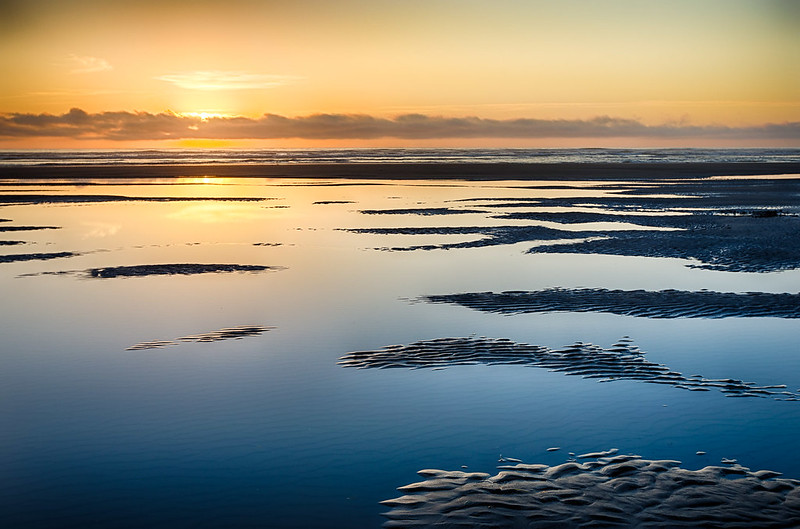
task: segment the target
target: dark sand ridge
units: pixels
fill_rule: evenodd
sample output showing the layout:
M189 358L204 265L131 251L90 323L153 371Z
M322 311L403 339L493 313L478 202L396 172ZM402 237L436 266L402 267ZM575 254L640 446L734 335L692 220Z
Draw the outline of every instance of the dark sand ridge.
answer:
M25 244L26 242L27 241L15 240L0 240L0 246L14 245Z
M684 190L693 189L692 194L661 197L642 195L599 197L508 199L461 199L460 203L487 209L487 215L502 219L544 221L568 224L591 222L626 222L648 228L665 228L669 230L606 230L568 231L534 225L397 228L363 228L350 230L359 233L410 235L415 234L435 235L476 234L483 238L468 242L386 247L379 249L398 251L469 248L518 243L578 239L583 240L533 247L528 253L567 253L676 258L699 261L686 266L713 270L747 272L767 272L800 268L800 180L759 180L746 181L710 180L694 183L682 183ZM558 212L536 210L554 207L603 209L595 213L570 211ZM513 207L525 207L535 211L509 213L501 210ZM663 184L662 192L672 191L671 185ZM642 215L643 211L664 213L660 215ZM614 184L622 191L628 188Z
M686 163L421 163L388 163L264 165L203 164L193 165L37 166L0 166L0 178L26 179L115 178L153 178L219 176L235 177L304 178L411 179L510 180L609 180L644 178L698 178L723 175L759 175L800 174L800 163L769 163L747 162L719 163Z
M125 349L128 350L141 350L163 348L167 346L180 345L179 342L194 342L198 343L207 342L213 342L230 339L240 339L250 336L257 336L275 328L271 326L253 325L242 325L234 327L226 328L214 331L185 336L175 339L178 341L166 340L157 340L141 342Z
M52 229L62 229L58 226L14 226L2 225L0 228L0 232L30 231Z
M520 365L545 368L570 375L577 375L606 382L621 380L629 380L668 385L681 389L693 391L709 391L714 387L729 397L771 397L777 400L800 401L800 391L787 391L785 385L758 386L753 383L732 379L706 379L699 375L685 376L663 365L648 361L640 350L626 337L607 349L581 342L556 350L544 346L513 342L509 339L473 338L452 338L448 337L416 342L406 345L391 345L378 350L351 352L340 358L339 364L344 367L367 368L440 368L461 365L485 364L490 365Z
M115 195L68 195L46 194L0 194L0 206L57 203L90 203L113 202L176 202L199 201L227 201L231 202L252 201L262 201L271 199L256 197L168 197L140 196L142 197Z
M465 293L445 295L430 295L419 298L427 302L457 304L479 311L506 314L558 312L601 312L640 317L659 318L703 318L760 317L800 318L800 294L751 292L747 293L728 293L708 291L690 291L666 290L656 291L634 290L611 290L600 288L582 288L576 289L551 288L537 291L521 291Z
M405 209L393 209L371 210L361 210L360 213L374 215L400 215L413 214L425 216L442 215L452 215L478 213L486 213L485 210L442 208L407 208Z
M57 252L53 253L42 253L18 254L0 255L0 263L7 263L24 261L43 260L47 260L61 258L74 257L80 255L80 254L73 252Z
M89 269L87 272L90 277L97 278L138 277L156 275L190 275L208 273L239 272L257 272L282 270L284 267L257 265L178 263L180 264L158 264L123 266L106 267Z
M737 464L691 470L680 467L681 462L672 460L647 460L635 455L620 455L581 462L571 461L555 466L540 464L502 465L497 474L427 469L418 472L425 480L398 488L405 495L381 502L392 509L383 515L390 520L383 525L388 528L505 528L558 529L615 527L645 529L683 528L768 529L788 529L800 527L800 481L778 477L780 473L765 470L754 471Z

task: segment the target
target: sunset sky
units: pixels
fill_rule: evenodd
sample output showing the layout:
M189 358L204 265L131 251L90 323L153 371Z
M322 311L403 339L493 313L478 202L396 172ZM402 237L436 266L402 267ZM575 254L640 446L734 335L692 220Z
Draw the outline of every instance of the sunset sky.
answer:
M0 148L97 147L108 148L204 146L255 147L430 146L800 146L800 2L792 0L620 0L598 1L349 0L327 1L170 0L123 2L104 0L2 0L0 8Z

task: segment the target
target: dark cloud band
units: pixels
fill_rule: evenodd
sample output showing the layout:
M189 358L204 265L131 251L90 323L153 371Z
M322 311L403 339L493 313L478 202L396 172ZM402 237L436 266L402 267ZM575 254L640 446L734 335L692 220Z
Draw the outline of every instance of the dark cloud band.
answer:
M472 117L453 118L418 114L405 114L392 119L358 114L320 114L298 117L288 117L267 113L258 118L236 117L201 117L173 113L117 112L88 113L80 109L74 108L62 115L14 113L0 114L0 138L51 137L66 137L80 139L131 140L157 140L199 138L222 139L272 139L291 138L314 139L371 139L388 138L411 139L460 138L610 138L619 137L664 138L759 139L800 139L800 121L744 127L731 127L719 125L698 126L677 124L647 125L635 120L603 116L585 120L510 119L501 120Z

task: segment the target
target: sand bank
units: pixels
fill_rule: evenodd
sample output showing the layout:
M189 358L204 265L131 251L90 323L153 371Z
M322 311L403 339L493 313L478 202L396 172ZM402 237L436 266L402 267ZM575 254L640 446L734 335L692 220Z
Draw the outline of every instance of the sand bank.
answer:
M367 163L345 164L247 165L212 164L206 165L30 166L0 166L0 178L24 179L29 178L54 179L157 178L212 176L282 178L314 178L331 179L346 178L369 179L446 179L469 180L599 180L681 178L697 178L728 175L759 175L800 174L800 163L779 163L736 162L732 163L464 163L443 164L423 163Z
M257 265L181 263L179 264L161 264L121 266L95 268L88 270L89 277L98 278L135 277L157 275L189 275L209 273L273 271L283 269L280 267Z
M681 389L693 391L707 391L717 389L730 397L771 397L777 400L800 401L800 391L787 391L785 385L759 386L753 383L734 379L708 379L699 375L685 376L663 365L648 361L627 336L609 348L581 342L556 350L543 346L514 342L508 339L476 338L452 338L448 337L416 342L406 345L391 345L378 350L351 352L340 358L339 364L344 367L367 368L438 368L465 365L483 364L490 365L519 365L544 368L570 375L575 375L607 382L625 380L668 385Z
M575 289L552 288L537 291L483 292L423 296L422 300L433 303L450 303L485 312L509 314L557 312L601 312L640 317L657 318L700 318L763 317L800 318L800 294L751 292L741 294L724 292L663 290L659 291L632 290L628 291L597 288L581 288Z
M158 349L170 346L176 346L183 342L207 343L231 339L239 339L251 336L257 336L275 328L271 326L255 325L242 325L240 326L225 328L219 330L180 337L174 340L156 340L141 342L127 348L125 350L135 350Z
M726 466L710 466L697 470L682 469L680 460L647 460L635 455L621 455L582 462L569 461L560 465L529 464L503 465L496 474L428 469L418 472L425 480L398 488L405 495L381 503L391 508L384 527L397 528L446 527L453 528L554 528L564 529L598 527L643 528L787 528L800 526L800 480L780 478L780 473L765 470L753 471L737 464Z
M201 201L226 201L230 202L255 201L262 201L268 199L256 197L174 197L103 195L69 195L47 194L0 194L0 206L60 203L94 203L117 202L178 202Z
M379 247L380 250L401 251L471 248L529 242L536 244L527 253L572 253L685 259L689 267L713 270L741 272L770 272L800 268L800 179L776 180L708 180L689 182L614 183L602 186L605 196L596 197L474 198L457 200L465 209L456 208L451 212L482 211L486 217L513 221L517 223L500 226L449 226L356 228L349 231L382 235L480 235L475 240L453 243ZM409 210L375 210L368 213L441 214L441 208L432 207ZM613 223L615 228L598 227L597 223ZM541 243L558 241L555 245Z

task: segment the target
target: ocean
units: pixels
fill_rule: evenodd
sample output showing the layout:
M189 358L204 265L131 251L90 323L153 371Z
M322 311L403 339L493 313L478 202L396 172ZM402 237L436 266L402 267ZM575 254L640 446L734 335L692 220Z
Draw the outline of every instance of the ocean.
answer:
M637 163L692 162L715 163L748 162L768 163L785 162L800 162L800 149L605 149L597 148L575 149L368 149L279 149L195 149L93 150L46 150L0 151L0 166L51 165L112 165L233 164L396 163Z

